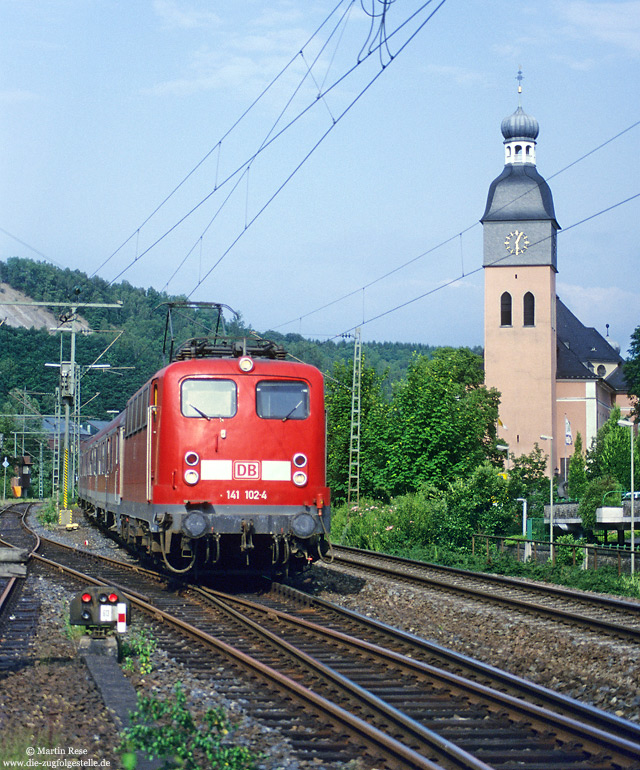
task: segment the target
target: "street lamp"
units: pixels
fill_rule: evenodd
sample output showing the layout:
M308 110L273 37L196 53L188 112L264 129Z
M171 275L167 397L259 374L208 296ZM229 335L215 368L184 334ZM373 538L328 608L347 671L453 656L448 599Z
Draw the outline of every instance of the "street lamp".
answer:
M550 518L549 516L550 524L550 554L552 561L554 561L554 549L553 545L554 539L554 518L553 495L553 484L554 480L553 475L553 436L544 435L540 435L541 439L550 441L550 456L549 460L550 472Z
M635 489L634 478L634 424L629 420L618 420L618 425L622 427L630 427L630 433L631 464L630 477L630 493L631 497L630 504L630 512L631 516L630 520L631 534L631 572L632 578L635 574L635 544L634 527L635 523L634 508Z

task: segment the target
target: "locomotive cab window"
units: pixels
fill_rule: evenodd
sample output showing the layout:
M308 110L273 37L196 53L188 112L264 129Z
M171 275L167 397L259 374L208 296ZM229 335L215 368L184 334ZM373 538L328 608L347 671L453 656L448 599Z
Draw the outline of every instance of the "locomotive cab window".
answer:
M237 410L237 391L234 380L203 379L190 379L183 381L181 388L181 411L185 417L223 418L233 417Z
M309 388L307 383L299 381L263 381L257 384L256 393L256 408L258 416L263 419L300 420L306 419L309 415Z

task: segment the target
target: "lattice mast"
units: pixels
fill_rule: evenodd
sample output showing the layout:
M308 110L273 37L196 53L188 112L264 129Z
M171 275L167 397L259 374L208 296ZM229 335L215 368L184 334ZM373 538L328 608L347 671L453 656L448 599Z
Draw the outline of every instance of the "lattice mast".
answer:
M362 355L361 328L357 327L355 331L353 369L351 419L349 462L349 474L347 503L351 504L353 497L359 505L360 457L361 415L361 389Z

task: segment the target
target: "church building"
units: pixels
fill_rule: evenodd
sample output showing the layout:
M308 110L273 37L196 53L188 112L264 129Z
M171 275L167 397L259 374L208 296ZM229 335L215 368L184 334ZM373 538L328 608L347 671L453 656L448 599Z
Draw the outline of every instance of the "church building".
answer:
M593 328L585 327L556 294L556 275L558 271L557 236L559 228L550 187L536 169L536 141L539 131L537 119L525 113L520 103L515 112L502 121L501 129L504 138L505 164L502 173L490 185L485 212L482 217L484 245L485 307L484 320L485 384L501 391L499 440L509 446L510 457L530 453L536 443L551 457L552 467L565 479L576 435L581 433L584 449L589 448L599 429L607 420L613 407L620 406L623 418L630 414L631 406L622 371L623 360L616 345Z

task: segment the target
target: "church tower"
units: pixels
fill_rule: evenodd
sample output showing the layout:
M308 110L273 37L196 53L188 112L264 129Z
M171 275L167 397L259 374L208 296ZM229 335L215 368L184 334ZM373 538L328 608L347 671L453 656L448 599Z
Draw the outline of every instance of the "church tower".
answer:
M503 171L491 184L483 217L483 263L485 279L485 384L501 391L499 438L509 445L509 452L516 456L531 452L537 441L548 455L551 447L539 438L543 435L553 438L556 419L557 324L556 319L556 237L558 229L550 188L537 170L535 152L539 128L537 120L524 112L520 103L521 85L518 85L519 103L515 112L502 121L501 129L504 138L505 164ZM555 468L558 448L555 441L552 462Z

